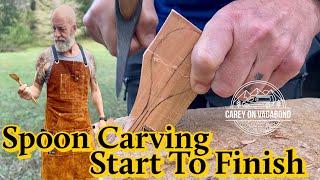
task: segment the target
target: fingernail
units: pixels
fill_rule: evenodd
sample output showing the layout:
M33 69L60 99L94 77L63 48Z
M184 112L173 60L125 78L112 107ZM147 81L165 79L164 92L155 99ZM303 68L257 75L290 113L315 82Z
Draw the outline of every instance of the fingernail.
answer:
M203 94L207 92L208 90L209 89L205 86L201 84L196 84L194 87L195 92L199 94Z

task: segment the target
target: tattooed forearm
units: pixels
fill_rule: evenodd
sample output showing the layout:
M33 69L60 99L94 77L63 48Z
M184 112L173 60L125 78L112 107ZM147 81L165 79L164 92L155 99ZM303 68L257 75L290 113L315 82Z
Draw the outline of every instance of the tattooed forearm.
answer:
M39 85L42 86L44 84L45 80L43 77L42 79L43 75L41 72L36 72L35 77L35 78L34 82Z
M36 64L36 73L35 77L34 82L41 86L44 84L46 76L46 70L49 65L49 61L47 56L41 55L38 59L37 63Z

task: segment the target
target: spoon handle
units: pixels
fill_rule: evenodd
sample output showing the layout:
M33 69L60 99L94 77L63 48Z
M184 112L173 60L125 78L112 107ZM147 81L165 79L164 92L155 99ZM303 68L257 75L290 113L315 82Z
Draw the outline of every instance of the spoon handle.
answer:
M35 105L36 103L37 105L37 101L36 100L32 95L31 98Z

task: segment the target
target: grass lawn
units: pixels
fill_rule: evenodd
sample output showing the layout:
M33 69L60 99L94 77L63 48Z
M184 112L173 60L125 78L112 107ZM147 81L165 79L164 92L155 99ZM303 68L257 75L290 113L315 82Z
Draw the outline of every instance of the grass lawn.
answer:
M18 84L7 75L13 71L19 75L24 83L31 84L33 80L35 72L35 63L38 56L46 47L35 47L20 52L8 53L0 53L0 128L2 129L5 125L12 124L19 125L23 131L31 131L37 134L43 126L44 122L44 111L46 99L46 87L43 88L41 97L39 97L37 106L30 101L21 100L17 94ZM104 102L104 110L107 117L120 117L126 115L126 106L121 96L117 102L115 94L115 59L109 55L106 49L102 46L92 41L84 41L80 43L87 49L92 52L96 59L97 63L97 79L100 87ZM21 161L17 159L16 154L10 154L4 151L0 147L0 179L40 179L40 157L39 152L35 152L31 159ZM91 102L89 104L92 122L97 121L98 115ZM2 137L1 135L0 140L2 142Z

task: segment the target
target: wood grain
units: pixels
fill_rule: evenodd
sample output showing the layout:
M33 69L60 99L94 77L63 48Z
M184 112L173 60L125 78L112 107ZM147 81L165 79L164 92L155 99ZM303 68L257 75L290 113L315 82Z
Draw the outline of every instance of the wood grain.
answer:
M200 37L201 31L176 12L172 11L168 17L162 28L146 51L143 57L142 73L137 97L130 115L133 121L129 130L134 131L146 130L157 131L163 130L167 124L171 124L175 125L181 118L184 114L196 95L191 89L190 84L190 78L191 64L190 55L195 44Z

